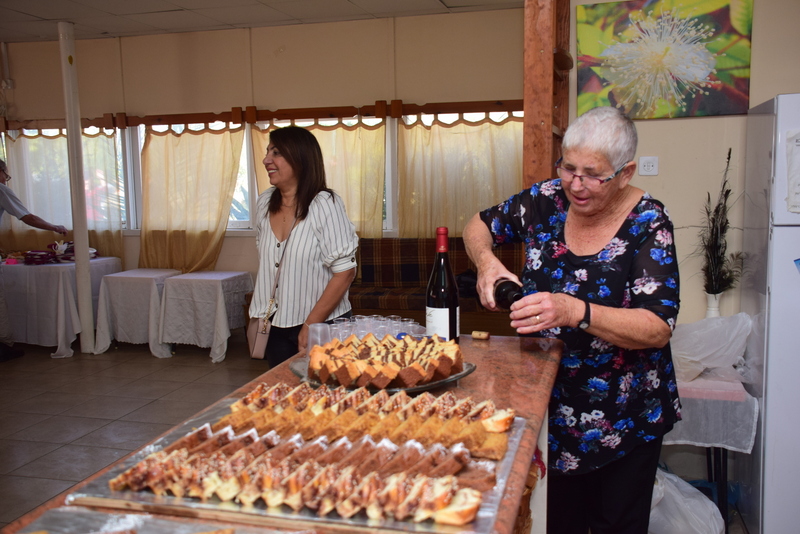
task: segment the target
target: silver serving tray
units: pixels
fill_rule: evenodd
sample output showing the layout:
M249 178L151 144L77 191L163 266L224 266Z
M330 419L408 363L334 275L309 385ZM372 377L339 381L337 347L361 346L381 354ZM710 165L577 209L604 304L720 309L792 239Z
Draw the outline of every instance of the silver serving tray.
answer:
M476 370L476 364L468 362L464 362L462 371L452 375L445 379L434 381L419 385L407 388L386 388L387 393L392 394L401 391L408 393L415 393L430 390L452 383L457 382L460 378L464 378ZM316 389L323 384L314 378L308 376L308 357L302 357L292 361L289 365L290 370L303 382L307 382ZM379 391L374 388L367 388L371 391ZM347 389L358 389L355 385Z
M133 514L100 512L77 506L68 506L49 510L24 528L19 533L47 532L49 534L82 534L100 532L113 532L131 530L139 534L193 534L213 531L222 528L219 524L208 523L199 521L178 520L144 514ZM236 526L235 534L286 534L286 531L271 530L255 527Z
M363 511L348 519L341 517L334 511L325 517L318 517L313 510L305 509L296 512L287 506L267 507L261 500L249 508L234 502L222 502L215 496L203 503L198 499L156 495L148 491L111 491L108 482L152 453L162 449L205 423L213 423L230 411L229 407L237 399L226 399L177 428L165 436L144 447L115 467L66 498L66 504L133 510L219 521L287 528L312 528L325 526L345 528L351 531L373 531L378 529L406 532L435 532L448 533L463 532L465 528L438 524L430 520L419 523L386 519L377 521L368 518ZM483 493L481 505L474 521L465 526L467 531L479 534L488 534L492 532L505 488L525 427L525 419L516 416L510 429L508 448L503 459L497 463L496 477L497 483L493 489Z

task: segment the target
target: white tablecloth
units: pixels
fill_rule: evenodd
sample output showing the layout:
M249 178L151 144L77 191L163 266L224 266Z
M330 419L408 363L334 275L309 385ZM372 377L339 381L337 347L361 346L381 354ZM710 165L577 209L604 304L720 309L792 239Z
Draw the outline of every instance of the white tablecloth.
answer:
M718 447L737 452L750 453L754 443L758 417L758 404L757 399L748 394L741 383L703 378L697 378L689 382L677 382L682 408L682 421L676 423L672 431L665 435L663 443L667 445L675 444L692 445L703 447Z
M109 350L112 339L133 344L148 344L152 355L162 358L171 357L170 346L159 341L159 325L162 294L165 279L182 273L177 269L134 269L104 276L100 286L98 308L96 343L94 353L98 354Z
M58 346L52 357L70 357L74 353L70 345L81 331L81 325L76 302L76 279L74 262L42 265L4 265L0 268L14 341L43 346ZM104 275L121 271L121 259L113 257L105 257L90 260L90 273L93 302L93 311L96 315L100 284Z
M215 363L224 360L231 329L244 327L244 314L245 294L253 290L253 281L249 272L202 271L171 277L165 280L162 302L160 326L160 342L165 343L181 343L211 348L210 356Z

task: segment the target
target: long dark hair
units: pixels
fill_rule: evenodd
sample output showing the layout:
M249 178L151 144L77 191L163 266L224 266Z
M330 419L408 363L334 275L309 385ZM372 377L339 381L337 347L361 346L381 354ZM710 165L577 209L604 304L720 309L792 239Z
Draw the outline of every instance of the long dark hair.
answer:
M310 205L313 200L320 192L325 191L332 195L332 190L327 187L322 151L316 137L309 131L304 128L293 126L289 126L270 131L270 141L291 166L297 178L298 184L296 198L296 215L300 221L307 217ZM270 198L268 211L273 214L279 211L283 201L280 190L276 189Z

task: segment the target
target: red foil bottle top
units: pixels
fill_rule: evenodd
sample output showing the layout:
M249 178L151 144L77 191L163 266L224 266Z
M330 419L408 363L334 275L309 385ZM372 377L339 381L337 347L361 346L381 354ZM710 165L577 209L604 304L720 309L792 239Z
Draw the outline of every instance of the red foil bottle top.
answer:
M436 252L438 253L443 252L447 253L449 251L448 238L448 227L438 227L436 231Z

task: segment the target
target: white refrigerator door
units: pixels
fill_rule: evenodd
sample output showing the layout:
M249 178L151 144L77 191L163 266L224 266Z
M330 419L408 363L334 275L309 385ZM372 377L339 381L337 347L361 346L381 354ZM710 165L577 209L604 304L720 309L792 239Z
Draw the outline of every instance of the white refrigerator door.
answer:
M773 165L774 181L772 188L772 196L773 224L780 225L800 225L800 210L789 211L787 202L788 202L790 183L795 189L800 187L800 161L796 164L793 178L788 175L789 168L787 164L787 136L793 131L796 136L800 136L800 94L777 95L775 102L776 125L775 138L775 156ZM794 150L796 158L800 160L800 146Z
M764 533L798 532L797 509L797 489L800 478L800 464L797 460L797 445L800 441L800 427L797 423L798 406L800 402L800 389L797 382L800 377L800 336L797 329L800 324L800 271L795 263L800 257L800 227L773 227L771 236L768 281L767 350L763 429L764 433L762 519Z

